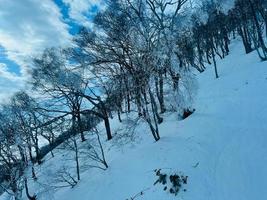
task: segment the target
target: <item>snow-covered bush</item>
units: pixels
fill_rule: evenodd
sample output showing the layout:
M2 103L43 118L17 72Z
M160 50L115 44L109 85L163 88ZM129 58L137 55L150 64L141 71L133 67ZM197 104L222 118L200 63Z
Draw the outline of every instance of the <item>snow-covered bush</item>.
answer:
M197 95L198 85L197 81L194 74L192 72L184 71L185 72L181 72L179 84L176 90L172 93L171 94L171 105L178 113L182 113L184 108L192 108L196 95Z

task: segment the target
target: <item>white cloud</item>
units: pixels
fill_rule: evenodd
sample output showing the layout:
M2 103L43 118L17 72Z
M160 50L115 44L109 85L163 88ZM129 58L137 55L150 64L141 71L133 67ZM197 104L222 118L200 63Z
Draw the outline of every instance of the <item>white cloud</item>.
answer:
M0 44L6 51L7 57L17 63L22 67L21 71L23 75L27 74L26 62L28 62L29 57L37 53L39 53L45 48L53 46L62 46L70 44L71 35L68 32L68 26L64 23L59 9L55 3L51 0L0 0Z
M22 81L23 79L23 77L21 76L19 76L15 73L13 73L9 71L7 66L5 65L7 64L1 63L0 64L0 77L3 78L13 81Z
M102 9L105 7L105 3L104 0L63 0L64 3L68 6L69 6L69 14L70 18L74 20L77 23L84 26L92 28L92 22L88 19L88 15L93 15L95 14L95 10L91 10L95 5L98 9Z
M0 104L5 103L6 103L9 101L9 97L20 89L24 88L25 84L25 80L24 77L19 76L16 74L8 71L8 67L5 64L1 63L0 64Z
M8 97L20 89L25 89L26 85L26 80L29 78L28 71L31 61L31 57L42 52L45 48L55 46L63 46L71 44L71 36L68 31L68 25L64 23L62 15L59 8L57 6L52 0L0 0L0 45L4 50L4 56L16 63L20 66L20 75L10 72L9 67L2 63L0 57L0 103L4 101L8 101Z

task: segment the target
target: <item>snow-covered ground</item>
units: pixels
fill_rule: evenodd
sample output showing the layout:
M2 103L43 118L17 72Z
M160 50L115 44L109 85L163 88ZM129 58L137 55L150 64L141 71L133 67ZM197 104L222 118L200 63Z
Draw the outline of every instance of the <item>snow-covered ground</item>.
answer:
M175 114L165 113L164 122L160 126L161 140L155 143L149 131L141 122L136 130L136 134L131 137L136 139L131 143L114 138L112 142L104 142L106 155L109 166L108 170L91 169L83 171L80 182L73 188L61 188L54 193L46 191L37 199L74 200L82 200L86 199L97 200L107 199L112 200L126 200L143 191L142 195L134 198L138 200L170 200L174 199L199 200L267 200L267 150L266 146L267 138L267 63L259 61L256 52L246 55L240 42L236 42L231 45L231 54L222 60L218 60L219 79L215 79L214 70L211 65L204 73L198 75L199 89L195 105L196 112L184 121L178 121ZM188 184L183 187L187 191L182 191L175 196L163 190L163 185L153 185L157 178L154 169L161 169L168 174L181 173L188 176ZM59 167L67 160L61 150L56 150L54 159L49 155L44 163L36 169L39 177L38 181L49 184L50 178L47 174ZM123 133L124 127L115 118L111 123L113 132ZM43 190L37 185L30 184L31 193ZM3 195L0 199L4 199L7 195ZM71 156L70 151L67 156Z

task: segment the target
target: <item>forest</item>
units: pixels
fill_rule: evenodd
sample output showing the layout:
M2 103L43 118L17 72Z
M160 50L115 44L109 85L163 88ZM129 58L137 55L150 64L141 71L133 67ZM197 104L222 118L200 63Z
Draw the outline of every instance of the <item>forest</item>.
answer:
M181 120L194 113L195 109L193 105L198 87L196 75L206 71L206 66L211 65L214 73L214 79L220 79L217 62L231 54L229 46L237 38L241 39L244 53L248 54L255 51L260 62L267 62L267 0L238 0L226 1L204 0L195 4L189 0L112 0L107 2L105 9L99 10L94 19L94 28L80 27L79 33L74 36L72 46L67 48L48 48L40 55L33 57L30 70L31 78L27 83L30 89L17 92L11 97L10 102L0 105L0 191L8 193L16 200L21 200L23 191L29 200L37 200L39 196L30 190L29 180L37 181L39 177L35 171L35 167L43 164L45 156L49 154L54 157L54 149L60 146L74 153L75 173L71 173L66 169L62 169L58 174L58 182L63 183L64 187L75 187L82 178L80 161L85 154L90 161L89 166L104 171L110 167L102 144L114 139L116 135L111 128L111 119L116 117L121 123L123 114L130 114L146 124L150 131L151 139L156 142L160 140L162 134L159 129L159 125L164 122L164 113L169 112L177 113ZM100 134L97 125L103 122L105 129L105 138Z

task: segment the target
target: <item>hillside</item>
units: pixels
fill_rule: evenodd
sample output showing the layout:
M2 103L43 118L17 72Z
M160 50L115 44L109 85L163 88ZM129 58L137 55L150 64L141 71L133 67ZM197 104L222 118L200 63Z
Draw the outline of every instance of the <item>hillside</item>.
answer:
M132 198L136 195L135 199L152 200L167 200L171 199L204 200L235 200L239 199L246 200L254 199L263 200L267 198L266 186L267 182L267 150L265 146L267 128L266 124L267 114L267 73L266 62L259 62L255 52L245 56L241 43L235 41L231 46L231 54L222 60L218 60L219 79L215 79L213 67L209 65L206 71L198 75L199 89L195 105L196 112L188 118L179 122L175 113L165 113L164 122L160 125L161 139L156 143L152 140L148 128L140 121L134 133L131 137L132 142L120 140L119 135L125 131L126 118L125 114L121 125L115 117L111 122L112 131L118 133L112 141L103 142L109 167L106 171L96 169L84 170L81 175L81 181L73 188L62 188L55 191L47 191L50 187L35 183L31 180L30 191L39 194L38 199L73 200L91 199L96 200L108 199L113 200L123 200ZM72 152L65 151L59 148L55 152L55 157L47 156L44 163L37 167L38 182L49 185L51 180L47 176L51 171L61 167L68 161L67 156L72 157ZM163 190L164 186L152 184L157 180L154 170L159 169L168 174L181 173L188 177L188 182L179 193L175 196ZM7 194L0 196L1 200L8 199Z

